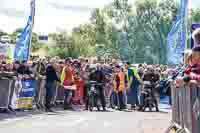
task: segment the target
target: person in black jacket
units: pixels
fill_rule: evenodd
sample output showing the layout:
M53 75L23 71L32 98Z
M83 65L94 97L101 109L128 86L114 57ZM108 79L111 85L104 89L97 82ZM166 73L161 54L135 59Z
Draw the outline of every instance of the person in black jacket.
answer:
M59 79L56 72L55 68L55 64L53 59L52 61L51 59L50 64L47 65L46 72L46 102L45 106L46 108L46 112L53 112L53 110L51 108L51 102L53 97L54 89L56 89L56 82L60 80Z
M97 88L99 92L99 96L98 97L100 98L101 104L103 108L103 111L106 111L106 104L104 92L105 77L105 75L103 71L101 66L100 65L99 63L96 68L97 69L92 72L91 73L89 76L90 81L95 81L99 84L99 83L103 85L99 85L98 84Z

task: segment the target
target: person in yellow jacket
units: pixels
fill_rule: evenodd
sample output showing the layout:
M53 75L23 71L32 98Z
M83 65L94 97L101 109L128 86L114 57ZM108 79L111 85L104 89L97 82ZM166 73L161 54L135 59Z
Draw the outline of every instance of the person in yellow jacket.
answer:
M116 70L116 73L114 83L114 90L116 98L115 104L116 103L117 103L119 107L120 110L126 109L126 105L124 99L125 82L125 74L122 69L119 65L116 65L115 72Z
M126 70L127 68L127 72L126 76L127 74L128 86L127 101L128 104L131 104L131 109L135 109L134 110L139 106L139 100L138 96L139 86L142 82L138 73L138 71L136 67L131 66L131 65L128 61L125 65Z

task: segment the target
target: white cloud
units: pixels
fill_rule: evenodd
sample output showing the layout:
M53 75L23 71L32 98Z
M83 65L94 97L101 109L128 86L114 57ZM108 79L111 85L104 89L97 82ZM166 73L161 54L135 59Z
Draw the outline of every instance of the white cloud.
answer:
M63 29L71 30L73 27L77 26L82 23L87 22L90 16L90 11L94 8L98 7L102 7L106 4L113 1L114 0L36 0L36 10L35 23L34 30L35 32L44 33L55 32L56 30ZM30 10L30 1L32 0L0 0L1 1L0 8L0 29L5 30L3 31L11 32L20 27L25 27ZM189 0L193 2L191 4L192 8L196 7L200 7L200 0ZM135 0L131 0L129 1L133 1Z
M199 8L200 6L200 0L189 0L190 4L192 8Z
M36 12L34 30L35 32L44 33L55 32L56 30L63 29L71 30L73 27L77 26L82 23L87 22L90 16L90 11L94 8L98 7L102 7L106 4L114 0L59 0L36 0ZM27 19L30 11L30 1L32 0L0 0L1 1L0 10L0 29L5 30L3 31L11 32L17 28L26 26Z

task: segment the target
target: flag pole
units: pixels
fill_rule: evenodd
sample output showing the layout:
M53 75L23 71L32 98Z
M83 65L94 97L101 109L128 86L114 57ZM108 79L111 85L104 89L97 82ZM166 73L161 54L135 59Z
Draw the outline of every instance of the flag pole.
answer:
M26 57L28 57L27 61L30 60L31 47L32 43L33 31L34 24L35 10L35 0L32 0L31 3L31 15L33 20L32 21L31 28L30 41L28 47L28 56Z

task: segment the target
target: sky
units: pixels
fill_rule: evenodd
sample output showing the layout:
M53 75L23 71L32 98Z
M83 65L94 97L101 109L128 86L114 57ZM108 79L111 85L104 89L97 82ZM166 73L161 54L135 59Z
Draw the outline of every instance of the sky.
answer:
M36 14L35 19L34 32L36 32L40 34L47 34L53 32L58 32L64 30L72 31L71 30L72 28L81 24L82 23L86 23L89 19L91 11L94 8L100 8L107 4L108 4L114 0L36 0ZM32 0L0 0L0 29L7 32L11 33L12 32L17 28L21 27L25 27L30 11L30 1ZM192 8L196 7L200 7L200 0L191 0L191 6Z

